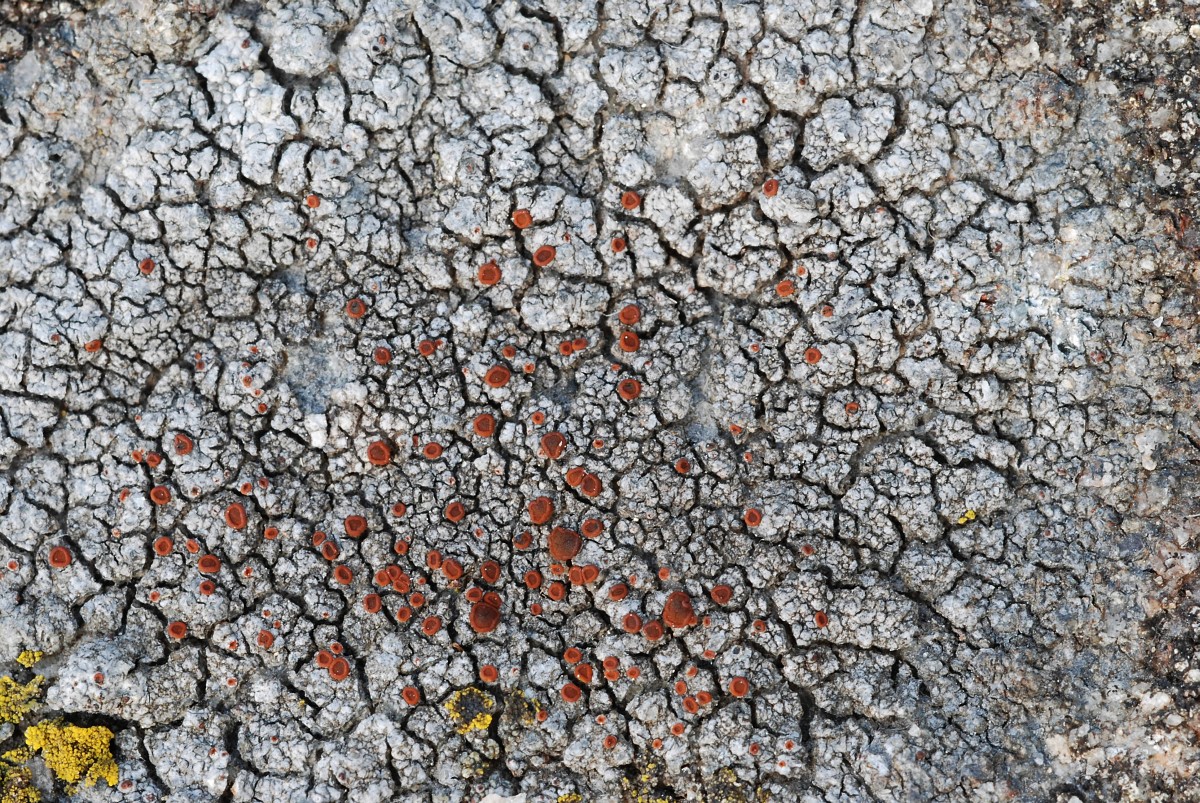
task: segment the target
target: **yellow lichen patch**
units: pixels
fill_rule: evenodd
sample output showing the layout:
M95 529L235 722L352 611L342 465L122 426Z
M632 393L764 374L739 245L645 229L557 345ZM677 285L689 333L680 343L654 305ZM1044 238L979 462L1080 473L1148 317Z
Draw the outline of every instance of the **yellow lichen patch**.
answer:
M556 803L582 803L583 797L578 793L572 792L570 793L565 793L558 796Z
M965 511L967 512L956 521L960 525L964 525L976 519L976 513L973 509Z
M40 803L40 793L32 782L32 771L26 764L33 754L28 748L17 748L0 755L0 803Z
M39 650L23 650L16 659L18 663L26 668L30 668L40 661L44 656L44 652Z
M455 723L457 732L464 735L477 730L486 730L492 723L495 698L477 687L467 687L454 693L444 706Z
M471 751L463 760L462 767L463 777L483 777L487 772L491 765L486 757L475 751Z
M26 747L19 747L8 751L0 756L0 762L14 765L19 764L23 764L33 757L33 751Z
M0 764L0 803L39 803L41 799L40 794L32 782L32 772L27 766L11 766Z
M749 799L743 786L736 774L730 767L719 770L706 788L707 798L712 803L748 803Z
M524 726L531 727L537 723L537 718L541 710L541 704L535 699L530 699L519 689L512 692L507 699L506 708L506 713L515 718Z
M654 790L657 785L656 781L658 774L659 764L651 759L638 773L636 781L632 781L628 778L622 778L621 782L627 800L633 803L674 803L671 799L656 794Z
M94 786L98 780L105 780L111 787L118 781L118 769L111 752L112 731L103 726L81 727L58 720L39 723L28 728L25 733L26 744L35 751L40 751L47 766L66 785L69 792L74 790L81 781L87 786Z
M26 684L21 684L15 681L10 677L0 677L0 723L16 724L27 714L37 706L36 700L44 677L38 676Z

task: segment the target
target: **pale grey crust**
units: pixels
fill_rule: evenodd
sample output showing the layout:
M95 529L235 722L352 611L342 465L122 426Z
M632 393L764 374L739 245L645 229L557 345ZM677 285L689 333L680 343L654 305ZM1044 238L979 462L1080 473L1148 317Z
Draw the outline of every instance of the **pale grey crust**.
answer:
M78 799L101 801L463 801L776 800L783 801L1200 800L1198 560L1196 226L1192 225L1200 21L1189 5L1136 3L728 2L390 0L3 2L0 32L0 653L6 675L47 677L42 715L113 728L121 782L79 790ZM530 527L525 503L542 494L554 499L556 523L605 522L574 562L598 566L600 579L550 601L546 527ZM374 573L391 562L428 581L416 617L397 623L402 595L386 590L381 614L362 610ZM472 632L466 596L486 558L501 563L502 623L489 635ZM621 629L627 613L654 620L677 589L709 620L652 641ZM490 725L461 735L444 703L474 684L495 699ZM563 702L570 646L597 670L579 703ZM202 597L190 537L223 560L215 594ZM355 579L342 586L311 540L328 531ZM334 640L344 645L351 676L337 683L313 659ZM431 548L466 567L459 591L424 563ZM591 499L565 483L574 464L601 477L603 492ZM539 437L555 428L567 437L562 459L539 456ZM366 446L382 437L392 445L392 465L371 466ZM36 759L34 780L49 801L65 793ZM472 434L471 419L490 410L499 424L490 440ZM229 528L223 511L236 500L249 512L245 530ZM512 381L495 390L483 378L494 364L512 367ZM713 695L695 715L674 688ZM367 536L345 538L343 519L365 515ZM476 270L492 259L503 279L485 288ZM638 378L642 396L621 400L617 381ZM75 558L64 570L47 562L58 544ZM31 671L15 661L31 648L46 654ZM633 302L642 320L625 327L616 313ZM718 583L734 588L725 607L708 598ZM531 262L543 244L558 248L548 267ZM605 681L601 661L618 657L620 679ZM160 534L176 540L167 558L150 549ZM456 499L468 510L458 525L442 513ZM634 576L627 598L610 600L610 587ZM629 354L617 342L631 328L642 342ZM21 742L21 727L4 726L5 750ZM530 569L547 573L541 590L524 587ZM195 440L190 455L176 453L176 432ZM578 337L587 348L564 357L559 344ZM164 632L173 620L189 625L182 642ZM446 447L427 461L412 440ZM749 680L747 697L729 694L733 677Z

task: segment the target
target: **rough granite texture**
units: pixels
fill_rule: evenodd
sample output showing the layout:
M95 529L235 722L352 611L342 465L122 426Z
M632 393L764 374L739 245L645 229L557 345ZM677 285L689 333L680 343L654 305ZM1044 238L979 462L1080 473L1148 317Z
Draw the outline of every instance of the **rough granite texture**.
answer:
M1200 801L1200 382L1196 283L1200 236L1191 204L1200 188L1200 6L1193 0L904 0L252 0L0 0L0 675L46 677L39 715L112 729L120 782L79 788L81 801L511 801ZM68 795L37 757L29 764L43 801ZM20 745L30 717L0 730L3 751ZM25 649L45 653L31 669L16 662Z

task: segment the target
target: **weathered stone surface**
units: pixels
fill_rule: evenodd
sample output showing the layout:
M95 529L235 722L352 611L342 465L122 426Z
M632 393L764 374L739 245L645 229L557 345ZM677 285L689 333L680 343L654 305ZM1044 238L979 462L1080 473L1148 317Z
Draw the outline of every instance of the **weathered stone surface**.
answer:
M1188 4L703 0L663 4L616 0L261 0L0 0L0 658L5 676L45 676L40 713L0 726L0 753L19 745L32 718L52 715L113 728L120 783L79 789L81 800L384 801L1200 801L1200 581L1196 190L1200 19ZM66 793L36 757L32 779L46 801Z

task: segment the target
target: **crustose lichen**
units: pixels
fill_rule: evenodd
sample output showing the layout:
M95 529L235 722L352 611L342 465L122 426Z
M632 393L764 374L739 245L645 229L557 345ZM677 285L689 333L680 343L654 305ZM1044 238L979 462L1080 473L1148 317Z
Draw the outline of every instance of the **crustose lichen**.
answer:
M492 723L495 701L492 696L475 687L467 687L454 693L445 704L445 708L449 712L459 734L463 735L478 730L486 730Z

